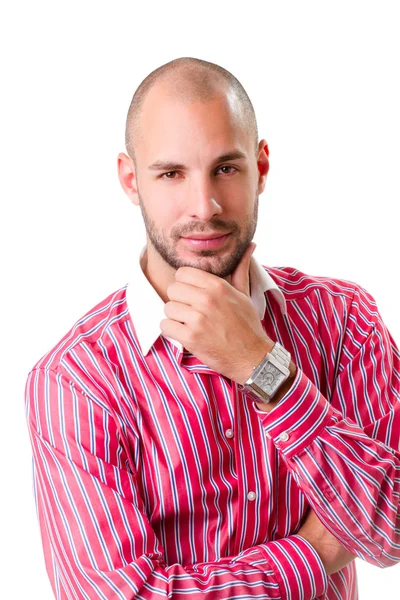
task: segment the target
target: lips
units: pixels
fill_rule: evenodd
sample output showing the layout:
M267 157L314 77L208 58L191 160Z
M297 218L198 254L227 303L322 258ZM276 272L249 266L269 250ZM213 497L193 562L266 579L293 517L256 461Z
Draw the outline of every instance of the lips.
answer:
M202 234L198 234L194 233L187 236L181 236L187 239L199 239L203 240L216 239L220 237L224 237L224 236L228 235L228 233L224 234L225 233L221 233L215 232L216 233Z
M230 233L226 234L208 234L207 237L182 237L186 244L192 249L202 250L217 249L224 245L226 241L230 239ZM212 237L208 236L212 235Z

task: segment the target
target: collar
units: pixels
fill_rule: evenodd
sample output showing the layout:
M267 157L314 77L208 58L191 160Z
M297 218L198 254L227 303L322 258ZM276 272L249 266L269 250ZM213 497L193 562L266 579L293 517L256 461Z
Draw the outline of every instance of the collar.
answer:
M147 246L145 245L141 251L139 259L134 265L132 280L127 284L126 295L128 308L143 355L145 357L157 339L162 334L159 324L166 316L164 312L164 302L157 293L144 274L141 264ZM261 320L263 321L266 307L265 292L270 291L274 295L280 306L282 313L286 315L286 301L283 293L266 269L256 259L253 254L251 258L249 271L251 284L251 298ZM164 335L182 352L183 348L181 343Z

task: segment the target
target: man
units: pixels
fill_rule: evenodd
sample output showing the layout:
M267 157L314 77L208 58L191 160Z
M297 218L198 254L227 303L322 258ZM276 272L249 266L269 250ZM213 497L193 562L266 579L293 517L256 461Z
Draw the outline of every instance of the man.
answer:
M126 151L118 156L118 173L123 190L142 213L148 242L133 265L132 281L96 305L33 367L27 379L26 404L34 458L35 491L47 569L56 598L93 599L208 598L357 599L355 556L383 568L400 562L399 498L400 494L400 354L370 294L355 282L311 276L291 267L264 267L253 255L259 195L264 189L269 166L267 141L259 139L252 104L236 77L215 64L192 58L180 58L153 71L136 90L127 116Z

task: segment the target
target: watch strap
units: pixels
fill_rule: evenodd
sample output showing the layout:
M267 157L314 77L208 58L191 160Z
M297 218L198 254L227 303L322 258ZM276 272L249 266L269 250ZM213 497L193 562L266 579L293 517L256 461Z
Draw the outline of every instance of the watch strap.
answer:
M283 347L279 342L275 342L275 344L273 348L270 353L271 354L280 362L287 368L289 368L291 357L290 353L286 350Z

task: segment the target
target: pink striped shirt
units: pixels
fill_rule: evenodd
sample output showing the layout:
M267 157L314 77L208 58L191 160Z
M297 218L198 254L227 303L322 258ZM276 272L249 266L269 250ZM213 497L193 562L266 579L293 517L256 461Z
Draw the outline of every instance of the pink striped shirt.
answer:
M47 571L56 598L113 600L171 598L211 599L354 600L358 599L355 561L328 577L316 550L297 533L309 505L349 551L379 568L400 563L400 353L369 292L352 281L308 275L292 267L266 267L252 257L250 273L252 299L268 337L283 344L298 367L293 386L271 413L265 413L237 389L237 384L202 363L176 341L161 335L159 324L164 317L163 302L144 275L138 259L131 282L114 292L80 318L58 343L37 362L28 375L26 385L27 420L33 451L34 488Z

